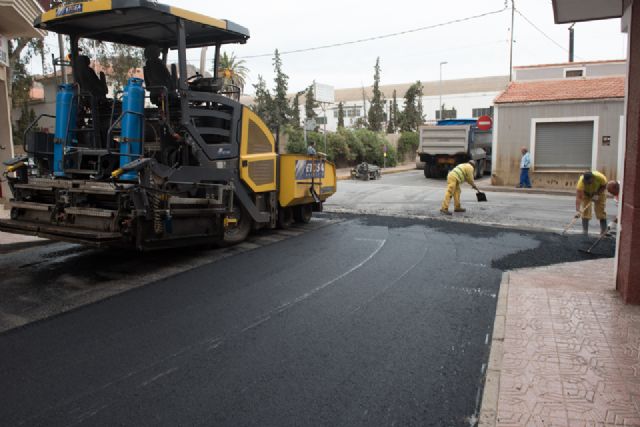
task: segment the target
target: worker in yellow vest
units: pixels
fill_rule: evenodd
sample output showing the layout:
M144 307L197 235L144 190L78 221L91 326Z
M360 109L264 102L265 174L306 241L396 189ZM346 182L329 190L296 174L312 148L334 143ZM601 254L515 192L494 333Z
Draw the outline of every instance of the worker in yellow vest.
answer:
M476 165L475 160L470 160L469 162L458 165L454 169L450 171L447 177L447 188L440 212L446 215L453 215L449 210L449 203L452 196L454 200L454 212L464 212L467 210L463 208L462 209L460 199L462 183L466 182L477 191L479 191L474 181L474 172Z
M611 189L611 194L617 193L616 186L612 183L610 186L606 176L600 172L596 171L587 171L579 178L576 189L576 218L582 216L583 235L588 235L589 222L592 217L592 210L591 203L594 203L596 216L600 223L600 231L604 234L607 230L607 224L606 201L607 197L606 190ZM619 192L619 185L617 189Z

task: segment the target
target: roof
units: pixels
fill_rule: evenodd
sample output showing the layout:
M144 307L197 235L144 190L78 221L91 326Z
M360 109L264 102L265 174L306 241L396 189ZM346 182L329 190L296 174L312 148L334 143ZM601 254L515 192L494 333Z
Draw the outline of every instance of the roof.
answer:
M580 66L592 65L612 63L626 63L626 59L619 59L615 60L598 60L594 61L572 62L559 63L543 64L539 64L523 66L515 66L514 69L522 69L543 68L564 67L571 66L575 67Z
M490 77L460 79L452 80L443 80L441 85L440 81L422 82L424 96L432 96L441 94L446 95L468 93L495 92L501 92L507 87L509 80L509 76L488 76ZM358 88L335 89L335 102L363 101L363 87L356 87ZM394 89L398 99L403 98L407 90L415 82L398 84L382 85L379 88L387 99L392 98ZM364 88L365 95L368 99L372 99L372 87L368 86Z
M602 78L592 78L534 81L512 82L507 89L495 99L494 104L558 101L624 98L625 94L625 77L604 77Z
M605 19L616 18L621 17L624 11L625 1L621 0L552 0L555 22L556 24L569 23Z
M177 47L176 19L181 18L185 21L187 37L187 47L196 47L233 43L245 43L249 37L249 30L228 20L218 19L176 7L157 3L149 0L93 0L84 2L68 3L44 13L34 21L34 27L59 33L143 47L152 44L172 48Z

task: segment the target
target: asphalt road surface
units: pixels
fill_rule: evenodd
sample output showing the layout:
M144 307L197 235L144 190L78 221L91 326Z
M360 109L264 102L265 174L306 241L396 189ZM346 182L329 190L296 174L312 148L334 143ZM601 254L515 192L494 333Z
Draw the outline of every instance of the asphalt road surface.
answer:
M340 181L338 193L331 197L325 205L326 211L399 216L411 216L419 218L443 218L439 211L446 187L446 180L425 179L423 171L416 170L395 174L383 175L382 180L370 181ZM531 229L559 231L568 225L575 213L575 197L563 195L532 194L521 192L491 192L490 177L486 177L478 181L478 186L487 193L488 203L478 203L472 188L465 183L462 187L462 204L468 211L463 214L456 214L445 219L452 221ZM611 221L616 217L617 211L614 201L609 199L607 209ZM591 227L593 233L599 232L599 227L594 218ZM580 228L579 223L573 230L577 233Z
M21 426L126 425L188 425L271 426L308 425L353 426L406 425L472 426L477 415L502 269L547 264L587 257L576 249L585 245L581 237L516 231L449 222L382 217L342 217L339 222L265 246L226 257L53 318L0 334L0 419L3 425ZM608 241L598 248L601 255L612 256L613 244ZM158 266L164 263L165 252L158 256Z

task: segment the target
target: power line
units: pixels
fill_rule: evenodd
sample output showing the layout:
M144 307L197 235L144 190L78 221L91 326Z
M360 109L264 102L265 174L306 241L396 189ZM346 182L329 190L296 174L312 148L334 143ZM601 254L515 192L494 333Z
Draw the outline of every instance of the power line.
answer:
M331 48L339 47L367 42L377 40L395 37L408 34L436 28L469 21L504 12L507 8L502 8L502 9L468 17L453 20L445 22L408 30L355 40L337 43L312 47L279 52L280 55L284 55L296 53L300 53ZM250 55L241 57L238 59L251 59L263 57L272 57L274 53L264 53L266 54Z
M565 47L563 46L554 39L547 34L536 25L530 20L521 12L517 9L514 10L528 23L546 38L558 47L568 53L570 51ZM580 59L582 58L577 58Z

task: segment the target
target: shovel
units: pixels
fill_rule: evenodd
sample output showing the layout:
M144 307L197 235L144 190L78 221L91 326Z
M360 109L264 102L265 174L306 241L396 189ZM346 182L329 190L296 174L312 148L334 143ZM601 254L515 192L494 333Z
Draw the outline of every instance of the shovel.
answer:
M487 198L485 193L483 192L477 191L476 195L478 203L479 202L487 202Z
M594 255L592 251L604 238L609 237L609 233L612 226L608 226L605 232L600 235L599 237L587 250L579 249L579 251L590 255Z

